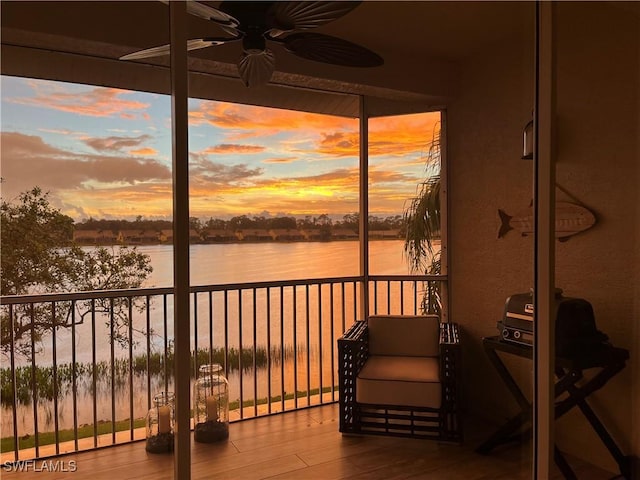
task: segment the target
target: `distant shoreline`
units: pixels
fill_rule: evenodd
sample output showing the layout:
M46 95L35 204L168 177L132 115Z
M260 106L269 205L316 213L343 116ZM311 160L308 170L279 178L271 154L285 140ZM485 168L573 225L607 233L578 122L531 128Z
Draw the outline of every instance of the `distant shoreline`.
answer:
M234 231L226 230L209 230L201 231L190 229L189 234L191 244L205 244L286 243L309 242L359 241L359 235L355 230L341 228L329 231L317 229L238 229ZM168 229L160 230L137 230L130 229L116 231L108 230L76 230L72 238L76 244L87 246L104 246L173 245L173 230ZM400 229L388 229L386 230L369 230L368 235L370 240L405 240L405 233Z
M359 240L358 238L332 238L327 239L277 240L237 240L215 241L204 241L190 242L190 245L218 245L241 244L267 244L276 243L280 244L295 243L320 243L343 242L351 241L355 242ZM96 247L115 247L120 246L124 247L147 246L172 246L173 242L117 242L97 243L85 242L76 240L76 243L81 246ZM386 237L374 237L370 236L369 240L395 241L404 240L404 237L396 237L392 238Z

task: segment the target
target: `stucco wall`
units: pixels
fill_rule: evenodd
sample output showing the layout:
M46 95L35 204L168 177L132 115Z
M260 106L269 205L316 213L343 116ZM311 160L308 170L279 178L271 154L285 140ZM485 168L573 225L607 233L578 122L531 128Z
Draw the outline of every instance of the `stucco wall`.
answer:
M638 17L620 7L601 3L559 3L557 11L557 182L597 214L597 226L562 243L556 242L556 283L567 295L587 298L595 309L598 328L605 332L615 345L632 350L632 363L621 373L589 400L625 452L638 454L638 435L640 407L638 365L633 353L638 351L640 252L640 197L639 190L640 166L638 133L640 46L638 39ZM533 281L533 243L531 237L520 237L514 230L498 240L498 207L511 214L528 206L532 193L532 164L520 159L522 129L533 104L533 37L526 32L469 61L461 71L463 83L460 93L448 108L448 135L450 182L450 262L452 319L463 324L467 337L464 381L468 411L501 422L517 408L486 360L480 342L482 336L498 333L495 326L507 295L528 290ZM584 418L575 410L556 423L559 448L595 462L613 472L618 469ZM531 385L531 363L517 362L511 365L524 387ZM557 189L557 200L575 201Z
M499 221L498 208L511 215L529 207L532 197L533 166L531 161L521 160L523 126L531 119L533 100L533 15L530 31L497 45L467 64L459 73L462 83L460 94L447 108L449 176L450 180L449 198L450 202L449 223L450 238L451 318L464 326L465 336L464 367L464 382L466 405L469 412L500 421L514 413L517 406L489 363L481 345L481 337L497 334L496 322L501 318L505 300L510 294L528 291L533 282L533 239L511 231L504 238L498 239ZM514 362L510 367L520 372L525 388L530 384L530 362Z
M635 283L640 265L636 260L636 245L640 242L636 220L639 207L637 178L639 169L638 110L640 58L639 19L624 9L596 3L569 4L560 2L557 11L557 65L558 135L557 182L591 207L599 221L595 228L564 243L558 243L556 250L556 282L569 293L587 298L594 307L598 327L607 334L614 345L634 350L637 316L637 288ZM630 451L632 438L631 413L640 409L637 396L633 407L633 382L638 383L639 379L633 376L633 360L625 370L590 398L590 403L626 452ZM610 458L577 410L558 422L557 437L560 446L598 460L602 465L615 467Z

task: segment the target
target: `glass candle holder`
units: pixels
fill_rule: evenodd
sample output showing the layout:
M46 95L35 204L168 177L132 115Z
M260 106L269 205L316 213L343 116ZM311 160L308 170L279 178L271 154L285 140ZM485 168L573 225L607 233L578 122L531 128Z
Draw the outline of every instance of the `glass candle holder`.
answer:
M229 420L228 382L222 372L222 368L219 364L201 365L198 377L194 385L194 419L195 423L194 436L195 441L203 443L211 443L227 439L229 434L228 426Z
M149 411L146 417L146 451L150 453L165 453L173 451L174 443L174 418L175 396L173 392L162 392L155 395L153 402L153 406Z

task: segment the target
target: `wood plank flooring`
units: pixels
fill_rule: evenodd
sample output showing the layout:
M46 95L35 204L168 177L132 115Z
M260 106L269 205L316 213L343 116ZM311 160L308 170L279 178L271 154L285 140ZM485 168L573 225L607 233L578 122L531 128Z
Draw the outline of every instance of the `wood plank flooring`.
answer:
M256 479L295 480L318 479L384 480L405 479L461 480L531 479L529 451L515 446L504 448L489 456L478 455L473 450L490 431L477 425L467 427L464 446L441 444L431 441L372 436L342 436L338 431L338 405L328 405L294 412L230 424L230 440L217 444L194 444L192 448L192 479ZM57 457L29 464L28 470L20 472L12 471L5 463L0 468L2 479L37 480L71 479L112 480L140 479L147 480L173 480L173 457L169 455L152 455L145 452L143 441L114 447ZM580 480L601 480L614 478L614 474L600 470L573 459L568 459ZM555 472L554 479L564 478L559 472Z

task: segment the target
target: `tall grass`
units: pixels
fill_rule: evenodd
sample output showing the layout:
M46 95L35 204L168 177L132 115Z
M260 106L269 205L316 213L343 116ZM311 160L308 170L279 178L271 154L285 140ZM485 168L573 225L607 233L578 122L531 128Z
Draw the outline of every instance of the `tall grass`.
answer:
M78 386L88 388L92 385L94 374L102 382L112 383L112 371L114 386L126 385L129 377L129 360L125 358L116 358L113 362L113 369L110 361L101 361L94 363L67 363L56 365L55 374L53 366L35 366L35 371L31 365L16 367L15 397L18 405L30 405L34 397L33 381L35 376L35 390L37 400L52 401L56 395L60 398L72 392L74 375ZM215 348L212 352L207 349L199 349L191 354L191 377L198 375L196 367L209 363L218 363L224 367L226 359L228 371L238 371L241 365L244 372L253 369L254 361L254 348L240 348L230 347L226 356L224 348ZM132 360L132 374L141 376L149 374L152 378L164 378L165 372L171 379L173 375L174 353L170 351L165 355L157 352L135 356ZM12 406L14 401L13 381L10 368L0 368L0 401L3 406ZM255 364L257 368L266 367L268 361L267 348L257 347L255 351ZM271 347L271 365L278 365L281 359L281 347ZM293 347L285 347L285 358L293 356Z

